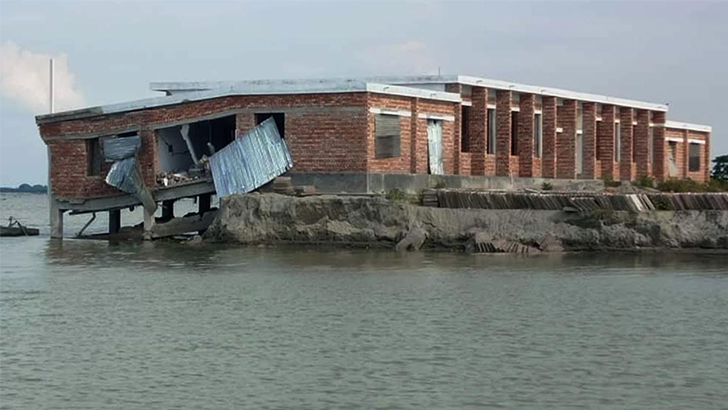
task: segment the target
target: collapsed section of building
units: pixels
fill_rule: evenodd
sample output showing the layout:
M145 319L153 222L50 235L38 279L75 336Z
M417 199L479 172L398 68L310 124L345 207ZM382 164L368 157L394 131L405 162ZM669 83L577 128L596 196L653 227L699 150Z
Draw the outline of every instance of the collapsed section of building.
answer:
M150 88L168 94L162 97L38 116L36 121L49 153L52 237L61 237L63 214L110 211L110 232L119 231L119 209L140 205L144 207L146 234L153 237L157 204L162 203L162 220L171 218L175 199L199 196L200 217L210 209L210 196L249 191L284 173L323 192L371 193L383 190L382 176L405 186L419 176L444 175L448 180L481 178L594 180L598 179L631 180L645 176L657 179L681 178L706 181L709 177L711 127L667 120L668 106L664 105L465 76L416 76L412 77L381 77L358 80L296 80L188 83L153 83Z

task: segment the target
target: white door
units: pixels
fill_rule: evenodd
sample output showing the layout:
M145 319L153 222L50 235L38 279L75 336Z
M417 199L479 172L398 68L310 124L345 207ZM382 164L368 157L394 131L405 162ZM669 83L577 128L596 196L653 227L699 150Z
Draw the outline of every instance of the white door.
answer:
M442 128L442 121L438 120L428 120L427 134L428 138L428 153L429 173L435 175L444 175L443 160Z

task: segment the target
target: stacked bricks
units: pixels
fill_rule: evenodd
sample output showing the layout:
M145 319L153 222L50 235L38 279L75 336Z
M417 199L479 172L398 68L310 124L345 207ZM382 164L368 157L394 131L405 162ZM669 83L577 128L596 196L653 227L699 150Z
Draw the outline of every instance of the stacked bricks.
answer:
M519 117L517 133L518 142L517 144L519 161L518 172L519 177L533 177L534 132L534 96L531 94L521 94L519 104Z
M633 174L633 109L624 107L620 108L620 130L621 134L620 151L620 162L619 166L620 180L629 181Z
M546 96L542 96L543 139L542 174L543 178L555 178L556 174L556 159L557 123L556 114L557 110L556 106L557 102L556 97Z
M511 121L511 113L512 93L509 91L504 91L498 90L496 93L496 121L497 125L496 136L496 175L501 176L511 176L511 161L510 157L511 149L511 130L512 126Z
M564 99L560 119L561 120L562 132L558 137L557 144L557 178L566 179L574 179L576 175L576 167L575 160L576 150L577 104L576 100Z
M596 103L590 102L584 102L582 106L582 154L582 170L581 179L594 179L596 176L596 154L597 144Z
M487 136L488 122L487 111L488 89L481 87L472 87L472 104L469 117L469 134L471 162L470 170L472 175L486 175L486 164Z
M462 161L461 156L462 138L467 137L462 135L462 106L458 106L455 110L454 115L455 119L454 122L453 147L453 154L452 158L454 174L460 174L461 165ZM458 83L450 83L445 86L445 91L461 95L462 93L462 85Z

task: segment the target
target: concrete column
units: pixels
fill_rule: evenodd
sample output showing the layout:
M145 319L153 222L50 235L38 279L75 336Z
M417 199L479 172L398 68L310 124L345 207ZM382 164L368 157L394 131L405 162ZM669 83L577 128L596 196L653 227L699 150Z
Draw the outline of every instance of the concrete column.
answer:
M615 179L616 175L616 171L614 167L615 159L615 106L606 104L602 106L602 119L598 126L599 138L598 144L599 156L601 159L601 168L602 177L606 179L611 178Z
M487 110L488 90L483 87L474 87L472 89L472 105L470 110L469 125L469 131L471 158L471 175L485 175L485 157L487 149L487 137L488 121Z
M211 210L211 194L203 194L198 197L198 210L199 214L202 214Z
M556 147L557 135L556 130L557 126L556 117L557 109L556 107L557 101L556 97L546 96L542 96L543 139L542 174L543 178L555 178L556 174Z
M62 239L64 226L63 220L65 211L59 208L57 200L49 193L50 198L49 202L50 208L50 234L51 238L58 239Z
M109 213L109 234L115 234L119 232L121 227L121 210L110 210Z
M562 131L557 138L557 173L556 177L562 179L575 179L576 175L576 144L577 110L577 101L566 98L563 102L560 121L562 127Z
M167 200L162 202L162 218L164 221L168 221L174 218L174 200Z
M150 212L144 207L142 207L143 211L143 223L144 231L143 236L144 240L151 240L151 230L155 223L155 217L154 212Z
M621 134L620 151L620 180L625 181L629 181L632 179L633 163L633 109L622 107L620 110L620 130Z
M661 181L665 179L665 170L667 169L666 162L667 160L665 138L665 132L666 112L656 111L653 114L654 129L653 132L654 143L653 141L654 159L652 166L652 176Z
M454 115L454 122L453 145L452 143L453 153L452 157L453 165L453 174L457 176L460 172L460 163L461 161L460 156L462 140L463 136L461 135L462 131L462 104L456 107ZM461 95L462 85L458 83L452 83L450 84L446 84L445 91Z
M496 97L497 102L496 107L496 175L499 176L510 176L511 172L510 165L511 143L511 130L512 126L511 122L511 113L512 93L509 91L497 90Z
M519 177L533 177L534 132L534 98L533 94L520 94L519 109L520 107L517 134L518 141L517 144L519 160Z
M634 142L635 152L633 153L636 165L636 176L638 177L649 176L649 163L650 159L649 146L649 110L637 109L637 124L633 138L634 138Z
M596 103L590 102L582 102L582 143L583 147L582 156L582 179L594 179L596 174L597 135L596 110Z

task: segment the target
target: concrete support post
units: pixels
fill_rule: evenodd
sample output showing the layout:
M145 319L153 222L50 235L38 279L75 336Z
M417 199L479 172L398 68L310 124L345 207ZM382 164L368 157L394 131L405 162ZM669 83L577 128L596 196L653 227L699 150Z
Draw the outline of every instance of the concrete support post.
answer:
M62 239L63 237L64 224L63 220L65 211L59 208L57 201L53 198L52 194L49 194L50 198L49 202L50 208L50 234L51 238L58 239Z
M575 179L576 175L576 144L577 110L577 104L576 100L567 99L563 101L563 105L559 120L562 126L562 131L557 139L557 173L556 177L562 179Z
M603 178L607 179L609 178L616 179L615 165L615 107L612 105L602 105L602 119L598 126L600 139L597 147L601 161L601 173Z
M460 165L461 161L460 154L463 135L462 134L462 105L458 105L455 110L454 121L453 145L452 143L453 153L452 157L453 163L453 174L456 175L460 174ZM446 92L456 93L460 95L462 90L462 85L458 83L452 83L450 84L446 84L445 88Z
M211 207L211 194L207 193L209 194L203 194L198 197L198 210L199 214L203 214L206 212L210 211Z
M151 230L155 223L155 217L154 212L150 212L144 207L142 207L143 211L143 223L144 231L143 236L144 240L151 240L152 236Z
M636 165L636 176L639 178L645 176L649 176L649 163L650 159L649 140L649 110L639 109L638 108L636 118L637 124L633 138L634 138L634 142L635 152L633 153Z
M485 175L486 170L485 161L485 157L487 149L487 139L488 119L487 110L488 90L483 87L474 87L472 89L472 105L470 110L469 125L469 135L471 158L471 175L478 176Z
M162 218L164 221L168 221L174 218L174 200L167 200L162 202Z
M595 179L596 171L597 137L596 108L596 103L590 102L584 102L582 105L582 152L583 158L581 179Z
M555 178L556 174L556 154L557 126L556 116L557 110L557 101L556 97L548 96L542 96L543 139L542 174L543 178Z
M109 213L109 234L115 234L119 232L121 227L121 210L110 210Z
M665 138L665 131L666 113L664 112L657 111L653 113L653 119L654 125L653 136L654 140L653 144L654 154L654 160L652 166L652 174L656 179L661 181L665 179L666 162L667 160Z
M497 90L496 95L496 176L510 176L511 172L510 164L512 129L511 109L512 99L512 95L511 91Z
M531 94L520 94L517 136L517 144L519 160L519 177L533 177L534 131L534 96Z
M632 179L633 165L633 109L624 107L620 109L620 130L621 134L620 151L620 162L619 166L620 180L625 181L629 181Z

